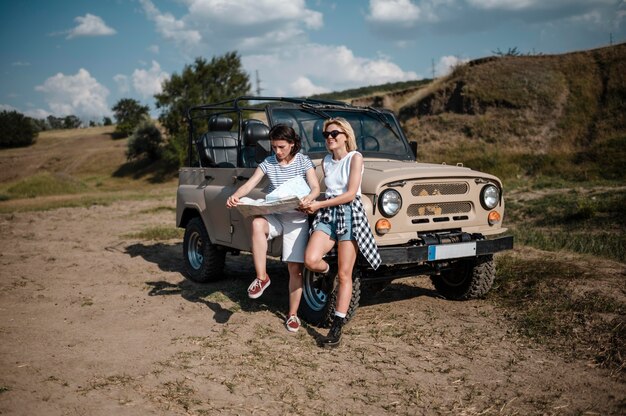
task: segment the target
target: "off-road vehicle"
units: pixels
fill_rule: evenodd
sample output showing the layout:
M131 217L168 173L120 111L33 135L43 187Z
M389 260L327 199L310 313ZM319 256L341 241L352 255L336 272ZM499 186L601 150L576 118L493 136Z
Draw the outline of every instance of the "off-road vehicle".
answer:
M432 164L416 162L417 145L407 140L394 114L389 110L354 106L341 102L307 99L264 97L240 97L229 101L193 107L188 110L189 146L187 166L180 169L177 196L176 226L184 228L183 256L188 277L195 282L209 282L222 277L226 254L251 250L249 219L242 216L238 209L226 209L226 199L251 176L255 168L271 151L268 134L271 127L281 123L293 127L302 140L302 151L315 162L318 178L322 179L321 162L327 151L322 133L323 121L330 117L343 117L350 122L356 134L358 149L363 154L365 167L362 184L363 203L382 258L382 265L374 271L364 258L358 257L353 276L353 294L348 317L354 314L361 296L361 286L370 283L379 286L398 278L416 275L429 275L436 290L444 297L457 300L482 297L490 290L495 276L493 253L513 247L513 236L503 236L502 220L504 215L503 187L499 178L458 165ZM305 269L303 297L300 304L299 315L312 324L326 326L331 319L335 303L335 278L323 278ZM268 255L280 257L282 240L274 239L268 246ZM268 182L266 178L249 196L262 199Z

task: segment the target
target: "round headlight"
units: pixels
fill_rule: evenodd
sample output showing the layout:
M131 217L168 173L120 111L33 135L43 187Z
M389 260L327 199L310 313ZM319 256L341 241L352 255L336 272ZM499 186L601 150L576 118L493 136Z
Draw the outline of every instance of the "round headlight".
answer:
M393 189L387 189L381 193L379 201L379 207L382 214L387 217L391 217L397 214L401 208L402 204L402 200L401 196L399 192Z
M481 195L481 203L484 208L489 210L494 208L498 205L500 198L500 192L498 188L493 184L489 184L482 188Z

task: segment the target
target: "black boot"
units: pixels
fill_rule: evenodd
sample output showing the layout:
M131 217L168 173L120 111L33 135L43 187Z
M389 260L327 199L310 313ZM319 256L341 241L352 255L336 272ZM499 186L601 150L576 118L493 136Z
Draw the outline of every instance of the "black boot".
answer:
M339 347L342 333L342 329L345 323L345 318L341 318L337 316L335 316L331 327L327 336L321 340L321 346L324 348L334 348Z

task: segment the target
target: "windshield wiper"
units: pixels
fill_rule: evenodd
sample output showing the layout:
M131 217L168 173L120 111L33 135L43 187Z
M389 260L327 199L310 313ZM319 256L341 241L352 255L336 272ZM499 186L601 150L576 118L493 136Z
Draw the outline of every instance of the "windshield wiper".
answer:
M373 107L369 106L364 108L372 112L374 114L372 114L368 112L366 114L373 118L374 118L381 122L387 128L397 137L395 138L401 139L397 132L395 131L393 127L389 122L386 116L379 110Z

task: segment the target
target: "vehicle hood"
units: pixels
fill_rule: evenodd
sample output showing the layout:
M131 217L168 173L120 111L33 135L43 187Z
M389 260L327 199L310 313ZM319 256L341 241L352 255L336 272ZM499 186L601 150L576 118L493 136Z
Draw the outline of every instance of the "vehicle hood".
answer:
M501 185L497 177L461 166L453 165L424 163L409 161L386 160L366 158L364 160L364 172L362 184L362 191L366 193L375 192L378 187L387 183L404 180L416 180L450 178L481 178L489 180Z

